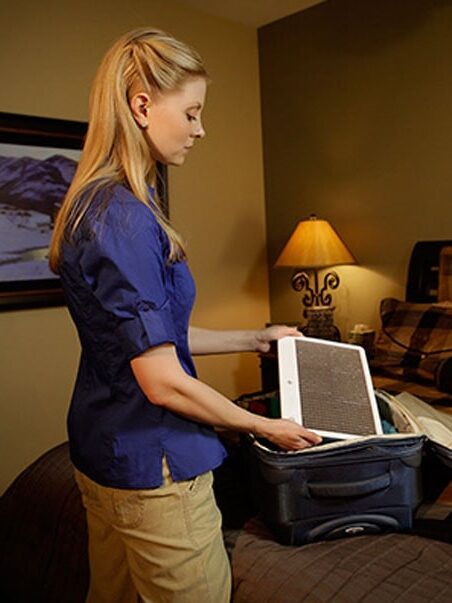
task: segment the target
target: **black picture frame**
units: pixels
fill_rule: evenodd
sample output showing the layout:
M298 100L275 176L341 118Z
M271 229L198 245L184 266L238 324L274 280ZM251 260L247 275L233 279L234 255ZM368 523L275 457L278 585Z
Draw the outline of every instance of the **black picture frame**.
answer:
M61 149L64 155L64 150L81 150L87 129L86 122L0 112L0 144L9 144L33 147L41 147ZM0 311L40 308L66 305L60 282L58 277L24 280L3 280L0 274ZM157 190L164 212L168 215L168 181L166 165L157 164ZM3 250L0 242L0 255Z

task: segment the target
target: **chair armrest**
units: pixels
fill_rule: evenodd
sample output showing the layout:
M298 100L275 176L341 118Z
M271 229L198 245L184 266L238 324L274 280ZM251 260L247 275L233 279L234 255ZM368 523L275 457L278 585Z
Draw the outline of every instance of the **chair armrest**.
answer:
M441 391L447 393L452 394L452 356L445 359L439 364L435 375L436 387Z

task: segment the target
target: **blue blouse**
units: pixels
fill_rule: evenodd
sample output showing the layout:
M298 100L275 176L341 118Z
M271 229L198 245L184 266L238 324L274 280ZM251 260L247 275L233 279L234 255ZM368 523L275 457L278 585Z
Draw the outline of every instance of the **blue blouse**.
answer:
M188 479L219 466L224 458L225 452L212 427L182 417L149 401L137 384L130 366L130 360L150 348L165 343L174 343L181 366L190 376L197 377L188 346L188 324L195 296L194 283L187 265L184 261L168 264L169 243L166 235L151 210L120 185L114 185L110 190L97 193L84 220L77 230L72 242L63 244L60 276L70 312L77 329L82 349L80 363L68 416L68 427L71 457L76 468L103 486L136 489L158 487L162 482L162 456L166 456L174 481Z

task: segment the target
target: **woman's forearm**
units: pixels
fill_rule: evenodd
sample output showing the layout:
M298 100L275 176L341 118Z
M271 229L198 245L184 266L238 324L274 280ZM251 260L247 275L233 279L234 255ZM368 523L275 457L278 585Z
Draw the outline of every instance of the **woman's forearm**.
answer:
M195 327L190 327L189 332L189 345L192 355L216 354L253 351L256 349L256 330L213 330Z
M213 330L194 327L190 327L189 332L189 345L192 355L215 354L241 352L267 352L270 347L270 342L286 336L300 336L300 332L295 328L282 325L274 325L263 329L251 330Z
M161 346L150 350L132 361L132 369L140 387L152 403L163 406L171 411L189 418L216 426L235 429L243 431L254 431L254 416L233 404L229 400L206 384L188 375L182 368L172 346Z
M218 427L231 429L243 432L250 432L269 439L284 448L291 449L303 448L320 440L317 436L291 421L270 419L253 414L237 406L221 394L205 384L185 373L178 360L173 346L165 345L150 350L132 360L131 366L138 383L149 401L187 418Z
M263 435L265 419L263 420L259 417L248 412L233 403L221 394L204 383L187 375L183 375L181 379L175 380L161 391L158 403L173 412L194 420L218 427L231 429L244 432L250 432Z

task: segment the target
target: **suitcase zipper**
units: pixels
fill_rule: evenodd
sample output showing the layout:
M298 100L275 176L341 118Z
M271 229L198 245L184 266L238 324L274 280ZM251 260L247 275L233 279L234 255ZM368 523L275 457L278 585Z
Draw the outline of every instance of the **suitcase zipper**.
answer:
M259 450L255 448L255 453L263 463L272 463L279 462L284 463L284 468L299 467L301 458L304 458L304 462L308 465L312 462L319 466L333 462L343 464L356 464L356 458L348 460L345 457L360 450L364 451L366 450L370 453L373 451L380 452L379 456L373 456L371 460L374 462L384 460L391 456L390 452L385 453L382 449L382 445L390 448L394 446L400 446L400 439L393 441L387 440L381 441L381 445L369 442L362 442L354 444L338 449L319 451L314 454L310 455L305 452L302 454L291 454L267 450ZM402 459L412 456L418 449L423 447L425 436L421 435L418 436L406 438L407 449L398 452L398 458Z

